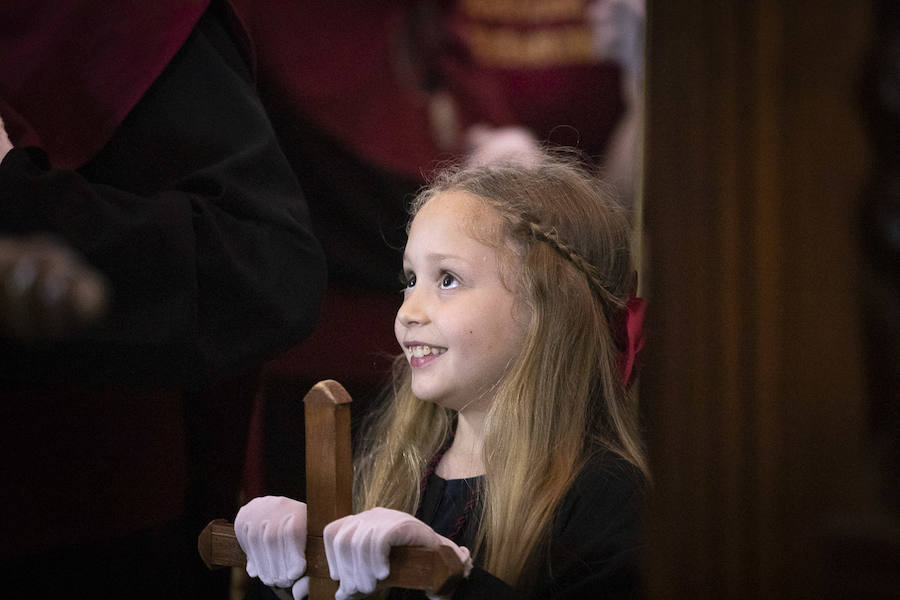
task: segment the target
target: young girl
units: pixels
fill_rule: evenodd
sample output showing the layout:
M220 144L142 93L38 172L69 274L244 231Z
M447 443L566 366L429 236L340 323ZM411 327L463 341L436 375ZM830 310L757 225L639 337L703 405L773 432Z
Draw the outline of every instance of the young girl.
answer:
M414 201L403 265L405 290L394 328L403 353L396 361L394 391L368 428L356 461L355 504L362 512L331 523L324 532L331 575L341 580L338 599L373 591L376 580L386 577L389 546L402 544L449 545L474 565L453 598L495 597L574 598L638 596L639 590L640 517L647 470L634 407L625 390L635 343L626 324L633 283L627 216L596 179L570 160L547 155L531 166L496 165L444 172ZM235 522L239 541L248 555L248 572L270 585L289 587L304 573L305 506L289 499L266 497L242 507ZM293 586L295 599L306 593L303 579Z

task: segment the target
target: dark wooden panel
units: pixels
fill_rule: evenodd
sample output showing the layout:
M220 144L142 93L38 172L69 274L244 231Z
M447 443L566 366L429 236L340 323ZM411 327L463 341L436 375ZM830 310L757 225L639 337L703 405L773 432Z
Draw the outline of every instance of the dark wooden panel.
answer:
M649 590L652 597L794 597L821 594L826 560L825 523L835 516L867 510L874 497L870 462L864 445L866 410L859 302L861 251L857 236L862 193L871 163L858 100L862 67L869 47L872 8L864 2L711 2L676 0L650 3L648 86L644 197L646 264L651 293L651 342L640 393L647 415L656 486L650 514Z

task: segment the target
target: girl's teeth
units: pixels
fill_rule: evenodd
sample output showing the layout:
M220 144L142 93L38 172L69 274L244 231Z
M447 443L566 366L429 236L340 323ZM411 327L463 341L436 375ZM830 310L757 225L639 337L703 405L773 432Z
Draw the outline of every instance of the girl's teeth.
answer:
M413 357L419 357L419 358L430 355L439 355L443 353L443 349L437 348L433 348L427 345L420 346L415 346L410 348L410 352Z

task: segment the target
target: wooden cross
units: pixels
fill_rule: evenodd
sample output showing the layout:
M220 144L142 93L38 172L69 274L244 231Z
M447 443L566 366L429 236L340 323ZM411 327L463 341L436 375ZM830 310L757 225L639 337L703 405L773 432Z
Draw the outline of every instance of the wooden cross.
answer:
M340 582L331 581L322 536L324 527L332 521L352 513L352 462L350 436L350 396L340 384L331 379L316 384L304 398L305 412L307 483L307 538L306 549L307 573L310 577L309 600L324 600L333 598ZM379 584L378 589L392 587L423 590L430 595L449 595L462 578L463 566L453 551L445 546L434 548L399 546L390 550L390 576ZM246 567L246 557L237 541L232 523L218 518L207 525L198 537L198 552L208 568L233 567Z

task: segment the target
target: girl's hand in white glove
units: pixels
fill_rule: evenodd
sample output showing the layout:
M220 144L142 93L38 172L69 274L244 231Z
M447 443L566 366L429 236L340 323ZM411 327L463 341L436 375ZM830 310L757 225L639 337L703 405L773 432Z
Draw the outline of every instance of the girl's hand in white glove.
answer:
M307 598L309 594L309 576L303 576L292 585L291 590L274 587L269 587L277 597L282 600L303 600Z
M266 585L281 588L292 588L294 599L299 600L308 594L308 577L302 577L306 570L305 548L307 532L307 511L305 503L283 497L267 496L254 499L240 509L235 520L235 533L241 547L247 556L246 571L252 577L257 577Z
M433 529L407 513L385 508L378 507L334 521L326 526L323 533L326 554L332 579L341 581L335 600L347 600L357 594L369 594L375 590L377 582L389 576L389 556L391 547L403 545L433 547L445 545L453 549L465 567L463 576L468 576L472 565L469 550L436 533Z

